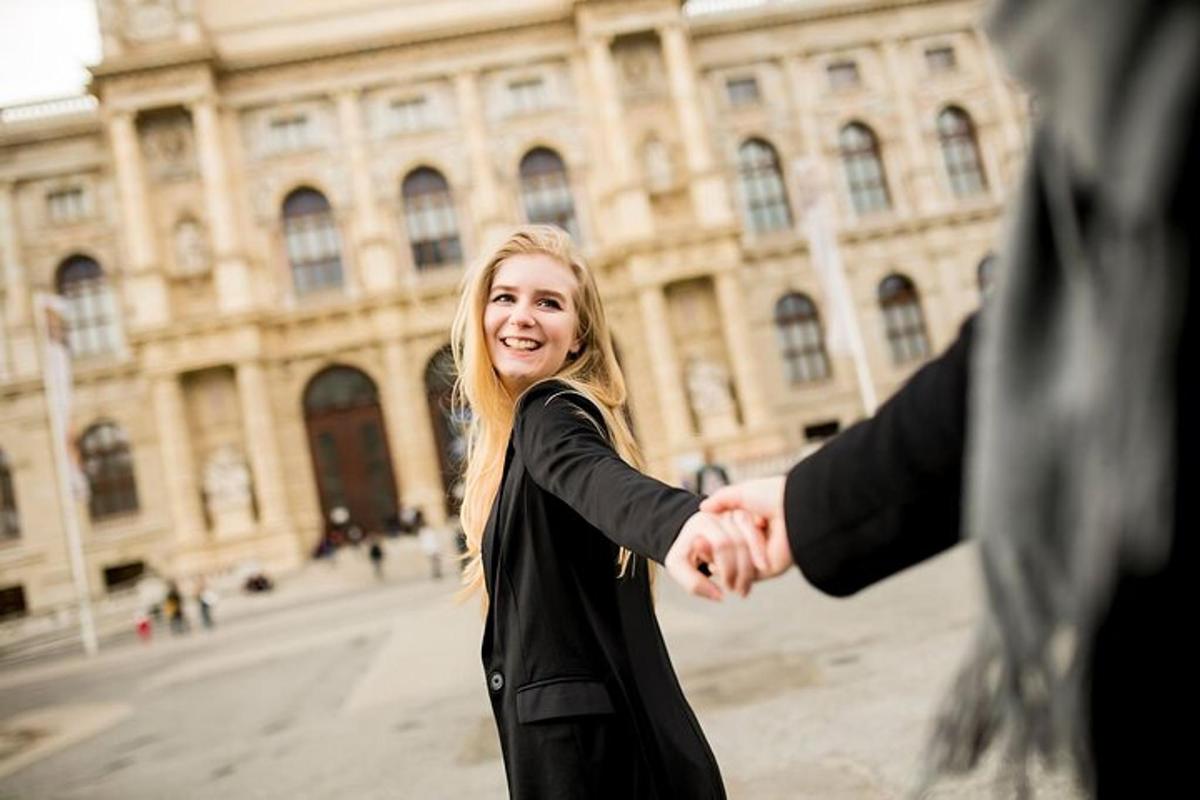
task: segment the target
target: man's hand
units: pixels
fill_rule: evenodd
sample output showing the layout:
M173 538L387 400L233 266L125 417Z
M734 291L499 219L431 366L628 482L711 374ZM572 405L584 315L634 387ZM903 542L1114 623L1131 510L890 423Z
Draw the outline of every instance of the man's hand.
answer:
M730 512L741 511L751 515L756 526L765 533L764 563L758 564L756 580L762 580L778 576L795 565L787 535L783 506L785 477L778 477L752 480L721 488L702 502L700 511L715 514L726 514Z
M701 565L707 565L715 578L729 590L746 597L760 569L768 564L763 534L748 513L737 511L721 515L698 512L687 520L664 560L666 572L689 593L719 602L724 595L717 582L701 572Z

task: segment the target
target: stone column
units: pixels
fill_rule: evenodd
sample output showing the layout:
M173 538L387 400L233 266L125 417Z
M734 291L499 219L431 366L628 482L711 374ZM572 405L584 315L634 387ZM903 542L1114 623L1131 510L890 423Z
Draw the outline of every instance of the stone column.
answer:
M680 124L689 176L689 188L696 219L706 226L732 224L733 210L727 187L713 154L703 113L686 31L681 24L675 23L658 29L663 48L672 99Z
M255 304L248 266L244 255L229 178L228 165L220 129L220 115L214 98L205 98L190 106L196 137L199 164L214 256L214 280L220 310L227 313L241 311Z
M480 245L485 247L499 238L507 223L497 178L488 143L484 107L480 94L477 75L472 72L458 73L454 79L461 125L466 139L471 177L469 193L473 222L481 238Z
M241 362L235 370L245 436L245 444L253 476L258 508L260 530L278 532L284 529L288 521L286 496L275 430L272 419L269 396L263 366L256 362Z
M739 287L737 277L733 272L723 271L714 276L716 294L721 316L722 330L732 364L732 369L744 426L753 430L765 424L767 415L764 400L755 367L757 363L748 323L743 310L746 306L743 290Z
M398 470L401 487L400 502L406 506L420 506L433 525L445 522L445 490L442 483L436 444L424 386L423 365L413 363L410 347L404 341L394 339L386 342L383 353L388 384L385 399L386 422L393 462Z
M935 175L923 132L932 124L932 120L922 120L917 111L913 97L914 87L911 79L909 62L903 57L897 42L893 40L885 40L882 45L885 67L889 77L898 110L905 143L907 173L904 177L904 192L896 199L898 203L910 204L915 213L923 214L937 211L944 205L943 194Z
M649 236L652 232L652 220L648 198L642 184L626 135L617 79L608 38L592 38L586 45L589 72L601 118L607 154L607 168L612 170L612 210L616 216L606 221L611 233L620 239L637 239Z
M195 472L195 464L180 383L178 375L165 375L153 379L153 402L159 442L162 454L164 476L176 542L184 545L203 539L204 520L200 503L200 494Z
M126 306L131 315L130 323L133 328L150 328L164 325L170 319L169 296L159 262L153 223L147 193L141 152L138 141L134 111L117 111L108 120L122 214L121 220L127 259L124 282Z
M638 298L659 401L659 411L664 427L668 444L674 450L686 444L692 435L691 414L682 386L682 373L676 355L668 320L666 304L662 287L654 284L639 288Z
M0 280L5 290L5 319L12 328L28 325L30 321L30 301L23 268L20 261L19 233L17 224L14 198L15 190L11 181L0 182Z
M379 208L373 191L368 150L359 91L344 91L335 96L340 127L346 144L350 165L355 211L356 248L361 257L360 263L362 267L361 284L366 291L385 291L396 286L398 277L389 249Z
M13 183L0 181L0 283L4 290L4 304L0 311L0 347L4 352L0 353L0 374L8 378L38 374L38 361L32 316L30 291L21 262Z

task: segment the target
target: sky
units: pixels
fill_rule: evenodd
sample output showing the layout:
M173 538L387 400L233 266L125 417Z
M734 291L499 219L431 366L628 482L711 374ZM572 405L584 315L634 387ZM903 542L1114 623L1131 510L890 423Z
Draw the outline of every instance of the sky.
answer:
M86 67L99 62L101 52L94 0L0 0L0 106L77 94L83 91L88 78Z

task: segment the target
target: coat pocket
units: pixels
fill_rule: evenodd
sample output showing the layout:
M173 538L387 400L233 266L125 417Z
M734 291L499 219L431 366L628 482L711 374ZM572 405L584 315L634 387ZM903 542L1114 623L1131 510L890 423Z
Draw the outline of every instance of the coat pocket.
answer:
M602 681L588 678L562 678L542 681L519 688L516 693L517 718L520 723L530 723L565 718L584 716L614 714L614 708L608 690Z

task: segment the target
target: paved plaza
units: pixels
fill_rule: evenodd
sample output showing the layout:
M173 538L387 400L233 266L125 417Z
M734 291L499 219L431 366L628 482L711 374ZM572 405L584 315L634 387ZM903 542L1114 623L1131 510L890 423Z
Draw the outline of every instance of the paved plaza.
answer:
M478 606L452 603L452 580L434 581L414 569L377 583L363 558L348 552L335 567L316 563L280 585L274 596L229 598L217 630L138 643L125 637L91 660L75 656L7 666L0 673L0 800L248 798L502 798L504 778L478 656L480 632ZM966 646L978 608L973 551L961 549L847 601L823 597L794 574L756 588L748 601L707 604L682 596L668 581L660 581L659 615L680 676L719 760L731 798L901 799L911 789L929 718ZM939 785L935 798L991 797L999 784L993 768L967 781ZM1041 775L1038 798L1073 798L1061 777Z

